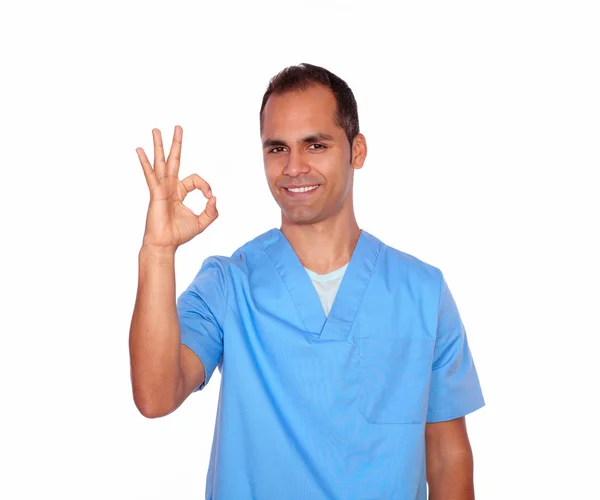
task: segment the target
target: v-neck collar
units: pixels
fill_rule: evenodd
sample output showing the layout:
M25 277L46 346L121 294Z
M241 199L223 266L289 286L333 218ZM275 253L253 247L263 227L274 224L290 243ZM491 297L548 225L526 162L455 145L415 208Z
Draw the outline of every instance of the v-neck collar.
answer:
M343 266L337 269L325 274L319 274L305 267L307 273L313 282L326 282L334 280L340 278L344 275L346 268L347 270L348 263Z
M264 250L268 255L289 292L306 330L318 339L329 340L346 340L371 277L383 245L381 241L367 232L362 230L345 272L328 316L326 316L316 291L306 271L285 235L275 227L258 238Z

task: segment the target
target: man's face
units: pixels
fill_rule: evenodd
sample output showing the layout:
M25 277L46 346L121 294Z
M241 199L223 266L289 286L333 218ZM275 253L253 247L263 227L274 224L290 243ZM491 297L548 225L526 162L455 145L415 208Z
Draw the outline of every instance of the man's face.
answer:
M322 221L346 209L352 210L351 197L353 178L353 169L362 167L362 161L358 157L359 166L351 164L351 150L345 131L335 122L337 106L332 91L325 86L313 85L304 90L288 92L280 95L271 94L263 111L262 141L265 171L270 190L281 209L284 221L299 224L310 224ZM291 189L302 187L301 192Z

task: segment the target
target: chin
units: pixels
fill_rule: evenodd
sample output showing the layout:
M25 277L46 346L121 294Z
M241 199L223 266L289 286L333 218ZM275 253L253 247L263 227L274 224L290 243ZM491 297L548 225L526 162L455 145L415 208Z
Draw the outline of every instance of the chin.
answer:
M301 210L295 210L290 212L282 211L282 213L284 220L290 223L294 224L303 225L307 225L314 224L320 222L323 218L320 213L307 209Z

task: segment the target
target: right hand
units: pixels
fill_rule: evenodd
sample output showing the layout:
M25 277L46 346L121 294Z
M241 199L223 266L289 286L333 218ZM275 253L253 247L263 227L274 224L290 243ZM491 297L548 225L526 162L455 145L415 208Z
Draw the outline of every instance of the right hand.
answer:
M181 181L178 178L183 132L180 126L176 125L172 145L166 162L164 152L160 130L152 129L154 145L154 169L150 163L143 149L138 147L136 151L143 169L150 192L150 199L143 242L144 246L165 250L175 251L178 247L204 231L218 216L215 198L208 183L197 174L192 174ZM208 200L205 209L199 216L182 203L188 193L198 188Z

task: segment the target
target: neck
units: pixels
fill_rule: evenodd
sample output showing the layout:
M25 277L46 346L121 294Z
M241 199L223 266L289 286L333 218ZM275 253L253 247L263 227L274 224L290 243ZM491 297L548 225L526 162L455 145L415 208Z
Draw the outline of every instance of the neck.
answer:
M341 217L332 217L314 224L294 224L282 219L281 231L290 243L303 266L320 274L326 274L343 266L348 263L360 236L360 230L353 212L349 216Z

